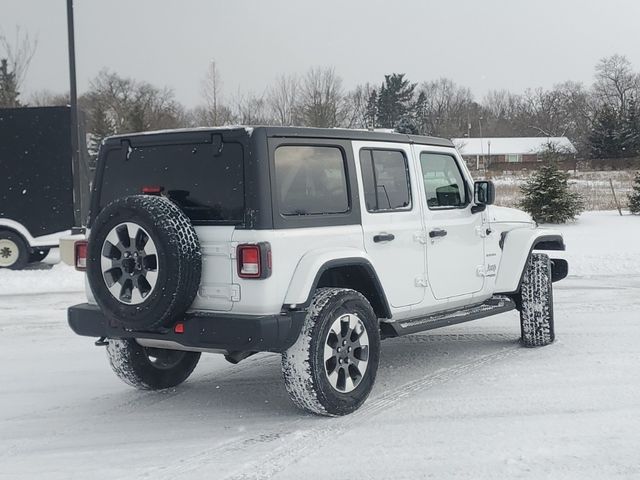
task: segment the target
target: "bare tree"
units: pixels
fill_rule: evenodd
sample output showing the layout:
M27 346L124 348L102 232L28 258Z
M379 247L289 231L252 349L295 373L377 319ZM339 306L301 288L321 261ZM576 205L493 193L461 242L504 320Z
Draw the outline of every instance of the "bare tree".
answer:
M48 106L64 106L69 105L69 93L59 93L53 92L47 89L44 89L33 92L28 99L28 105L31 106L41 107Z
M371 112L371 96L375 91L375 87L369 83L362 84L364 85L359 85L345 96L345 109L344 126L348 128L357 128L366 129L373 128L375 124L375 112Z
M448 78L441 78L434 81L424 82L421 86L419 92L423 97L420 115L421 131L434 135L453 137L459 137L467 132L468 114L470 106L473 102L473 96L470 89L458 85Z
M158 88L146 82L140 82L103 70L98 75L90 84L89 92L82 96L79 100L81 107L87 111L89 118L88 130L92 137L92 143L95 148L104 137L111 134L181 127L187 125L187 116L185 110L174 98L173 91L167 88Z
M616 54L610 57L603 58L596 66L596 80L593 87L595 94L601 103L616 111L621 113L625 111L632 95L637 98L640 91L640 74L634 72L631 64L625 56Z
M234 122L245 125L269 125L275 123L270 116L269 107L265 95L258 95L254 93L243 93L238 91L233 101Z
M201 107L201 111L200 116L206 118L206 124L212 126L218 126L228 123L230 115L230 110L222 104L222 83L218 69L215 61L212 61L209 69L203 81L202 90L205 101L205 107ZM202 108L206 109L203 113Z
M295 115L299 93L299 81L296 75L282 75L276 79L274 83L267 91L267 102L271 111L272 116L275 122L279 125L293 125L295 122Z
M344 98L341 78L336 74L334 69L329 67L323 68L310 68L302 82L297 117L299 122L304 126L325 127L329 128L341 125L344 118Z
M37 39L32 40L27 32L23 33L20 27L16 27L15 39L11 42L4 33L0 31L0 106L9 107L16 107L20 105L18 98L29 67L37 48Z

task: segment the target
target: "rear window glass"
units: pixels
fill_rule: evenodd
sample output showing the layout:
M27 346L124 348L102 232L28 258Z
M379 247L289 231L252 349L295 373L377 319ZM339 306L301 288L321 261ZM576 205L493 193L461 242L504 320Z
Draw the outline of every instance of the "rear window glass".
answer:
M214 223L235 224L242 223L244 216L244 188L243 149L240 144L227 142L220 153L212 144L190 144L134 147L127 152L122 149L110 151L105 160L99 207L101 208L113 200L131 195L141 194L144 186L159 186L163 188L162 193L178 205L194 223Z
M281 215L302 215L344 213L349 211L349 202L346 178L345 160L341 149L336 147L318 146L279 146L275 152L275 168L278 200Z

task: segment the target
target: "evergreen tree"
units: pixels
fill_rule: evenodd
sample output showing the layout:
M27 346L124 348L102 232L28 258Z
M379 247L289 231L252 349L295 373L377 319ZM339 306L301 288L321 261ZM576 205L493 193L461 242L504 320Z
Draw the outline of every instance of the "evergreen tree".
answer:
M592 130L589 139L592 158L600 159L609 158L617 158L621 156L622 148L620 141L619 123L616 112L605 104L596 114Z
M16 73L9 70L8 60L3 58L0 62L0 107L19 107L20 103L18 99L19 95Z
M632 95L629 100L623 117L621 122L619 137L621 148L625 157L630 157L640 155L640 115L635 98Z
M417 85L404 78L404 74L395 74L385 75L385 80L381 86L377 96L377 126L385 128L396 128L401 120L412 115L414 104L414 92Z
M377 123L377 109L378 97L377 90L373 89L368 99L365 114L366 128L375 128L379 126Z
M115 134L116 131L109 119L107 110L104 105L100 100L95 100L90 111L89 120L90 141L89 142L89 151L92 156L96 156L102 141L106 137Z
M634 214L640 214L640 172L636 172L635 178L632 192L628 195L629 203L628 201L629 210Z
M416 135L419 133L419 129L413 120L407 116L400 119L395 128L398 133Z
M540 167L526 182L521 188L523 196L520 207L529 213L537 223L563 223L574 218L584 210L584 203L579 194L570 190L568 184L569 174L559 169L556 162L552 160Z

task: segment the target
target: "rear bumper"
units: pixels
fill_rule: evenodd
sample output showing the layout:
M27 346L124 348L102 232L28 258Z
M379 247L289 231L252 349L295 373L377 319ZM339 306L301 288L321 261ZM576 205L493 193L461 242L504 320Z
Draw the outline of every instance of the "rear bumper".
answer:
M172 329L165 332L154 332L132 331L115 325L107 319L97 306L85 303L73 306L68 309L68 324L77 335L92 337L121 338L140 338L175 342L186 348L223 350L229 352L257 352L261 351L282 352L289 348L298 338L306 312L302 311L294 311L287 314L260 316L217 314L212 315L199 312L187 313L183 321L184 333L175 333Z

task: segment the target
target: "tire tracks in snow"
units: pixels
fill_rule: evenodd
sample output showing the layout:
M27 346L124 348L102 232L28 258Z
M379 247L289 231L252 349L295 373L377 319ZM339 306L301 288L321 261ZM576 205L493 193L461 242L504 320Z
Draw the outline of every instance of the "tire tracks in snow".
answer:
M227 480L261 480L270 478L310 453L328 437L334 438L344 432L364 423L386 410L395 406L408 397L437 385L446 383L489 364L499 361L517 353L522 348L514 341L513 345L448 368L444 368L403 384L367 401L359 410L348 416L336 418L322 418L306 415L289 423L283 431L275 427L262 432L244 436L201 451L182 459L176 464L158 468L146 473L146 477L156 480L169 479L186 476L196 478L205 477L213 471L219 472L219 478ZM238 457L245 459L254 458L236 468ZM222 477L222 470L226 466L230 467L229 473ZM246 448L258 447L258 452L247 451ZM445 335L432 335L431 337L445 337ZM446 335L450 339L458 335ZM494 341L496 336L489 334ZM316 424L308 426L311 421ZM512 334L508 339L513 340Z
M189 393L191 389L177 388L162 391L133 391L134 398L109 404L108 407L92 414L92 418L89 422L86 417L76 417L65 423L65 427L50 433L45 441L38 445L41 448L52 444L59 438L68 434L75 435L95 430L95 424L100 421L100 417L105 416L109 417L114 414L131 414L130 407L138 408L142 405L146 409ZM222 372L216 370L203 374L197 379L198 383L209 381L223 381L262 365L269 365L279 363L280 357L261 355L256 355L242 364L227 368ZM3 420L4 423L25 421L44 420L52 415L73 411L78 408L78 404L68 405L50 408L43 411L11 417ZM16 442L0 454L0 459L9 457L32 447L32 440L25 440ZM120 396L122 394L109 393L88 399L85 403L107 402Z

